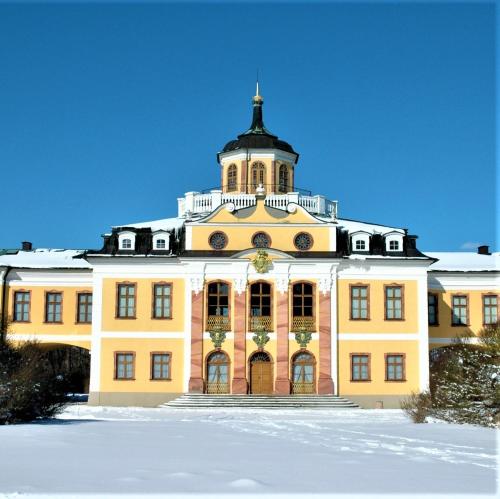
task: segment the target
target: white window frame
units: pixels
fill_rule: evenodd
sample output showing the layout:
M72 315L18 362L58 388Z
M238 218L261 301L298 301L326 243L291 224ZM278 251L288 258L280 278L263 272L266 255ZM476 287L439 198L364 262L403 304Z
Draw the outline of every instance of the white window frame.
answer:
M352 234L351 235L351 251L354 252L359 251L368 252L370 249L370 234L366 232L357 232ZM365 243L365 249L361 250L357 250L356 248L356 244L359 240Z
M128 231L124 231L119 233L118 237L119 247L120 250L126 250L131 251L135 249L135 243L136 235L134 232ZM131 248L125 248L124 245L124 240L127 240L128 238L131 242Z
M394 252L399 252L403 251L403 234L394 232L385 235L385 247L387 252L396 253ZM392 242L394 241L398 242L398 249L390 249L390 243Z
M153 234L153 250L169 251L170 247L170 236L169 232L163 231L158 231ZM165 248L158 248L157 245L157 241L162 239L165 240Z

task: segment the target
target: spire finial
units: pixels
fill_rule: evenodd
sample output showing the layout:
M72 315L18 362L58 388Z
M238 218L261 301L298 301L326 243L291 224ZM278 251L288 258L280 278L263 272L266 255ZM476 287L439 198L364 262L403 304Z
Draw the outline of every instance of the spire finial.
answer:
M257 68L256 83L256 92L254 97L253 98L253 103L256 104L261 104L263 103L263 99L259 92L259 71Z

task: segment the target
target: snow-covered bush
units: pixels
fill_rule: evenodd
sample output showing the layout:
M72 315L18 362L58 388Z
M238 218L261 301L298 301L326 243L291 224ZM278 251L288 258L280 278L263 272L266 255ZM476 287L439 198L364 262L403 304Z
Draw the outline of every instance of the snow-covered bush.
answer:
M61 410L67 402L66 394L68 386L64 375L55 373L50 364L48 352L41 349L36 342L27 342L17 346L12 345L7 341L2 341L0 345L0 424L8 424L36 420L34 419L51 417Z
M407 415L411 418L414 423L425 423L430 411L432 405L430 392L426 391L418 393L412 392L411 395L401 402L401 407Z
M431 405L427 414L449 422L478 424L485 426L500 426L500 329L499 324L484 327L477 337L478 341L475 345L470 341L470 337L463 337L457 338L453 345L432 350L430 358L430 389ZM422 412L425 398L425 392L407 399L402 406L410 416L418 411Z

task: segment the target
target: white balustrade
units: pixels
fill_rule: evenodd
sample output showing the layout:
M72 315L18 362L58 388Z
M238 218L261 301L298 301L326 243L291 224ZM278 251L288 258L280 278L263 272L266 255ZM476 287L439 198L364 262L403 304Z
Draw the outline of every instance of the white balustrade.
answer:
M189 215L210 213L223 204L229 203L233 203L236 209L240 209L255 205L256 201L255 194L237 193L223 193L219 190L214 190L209 193L190 192L185 194L185 198L178 198L178 216L183 217L188 213ZM289 203L297 203L311 213L326 216L333 219L337 217L337 202L328 199L321 195L312 196L302 195L296 192L292 192L284 194L276 194L272 193L267 195L265 201L265 205L271 207L279 209L286 210Z

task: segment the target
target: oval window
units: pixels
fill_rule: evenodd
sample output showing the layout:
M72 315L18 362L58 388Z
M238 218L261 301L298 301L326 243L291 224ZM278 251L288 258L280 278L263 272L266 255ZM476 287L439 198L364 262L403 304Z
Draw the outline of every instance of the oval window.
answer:
M303 232L301 233L300 233L295 236L294 243L297 249L304 251L308 250L312 247L313 243L313 240L311 235L307 233Z
M222 232L216 232L211 235L209 239L209 243L212 248L216 250L222 250L227 244L227 236Z
M257 232L252 238L252 243L254 247L259 248L266 248L270 247L271 243L270 238L266 233L262 232Z

